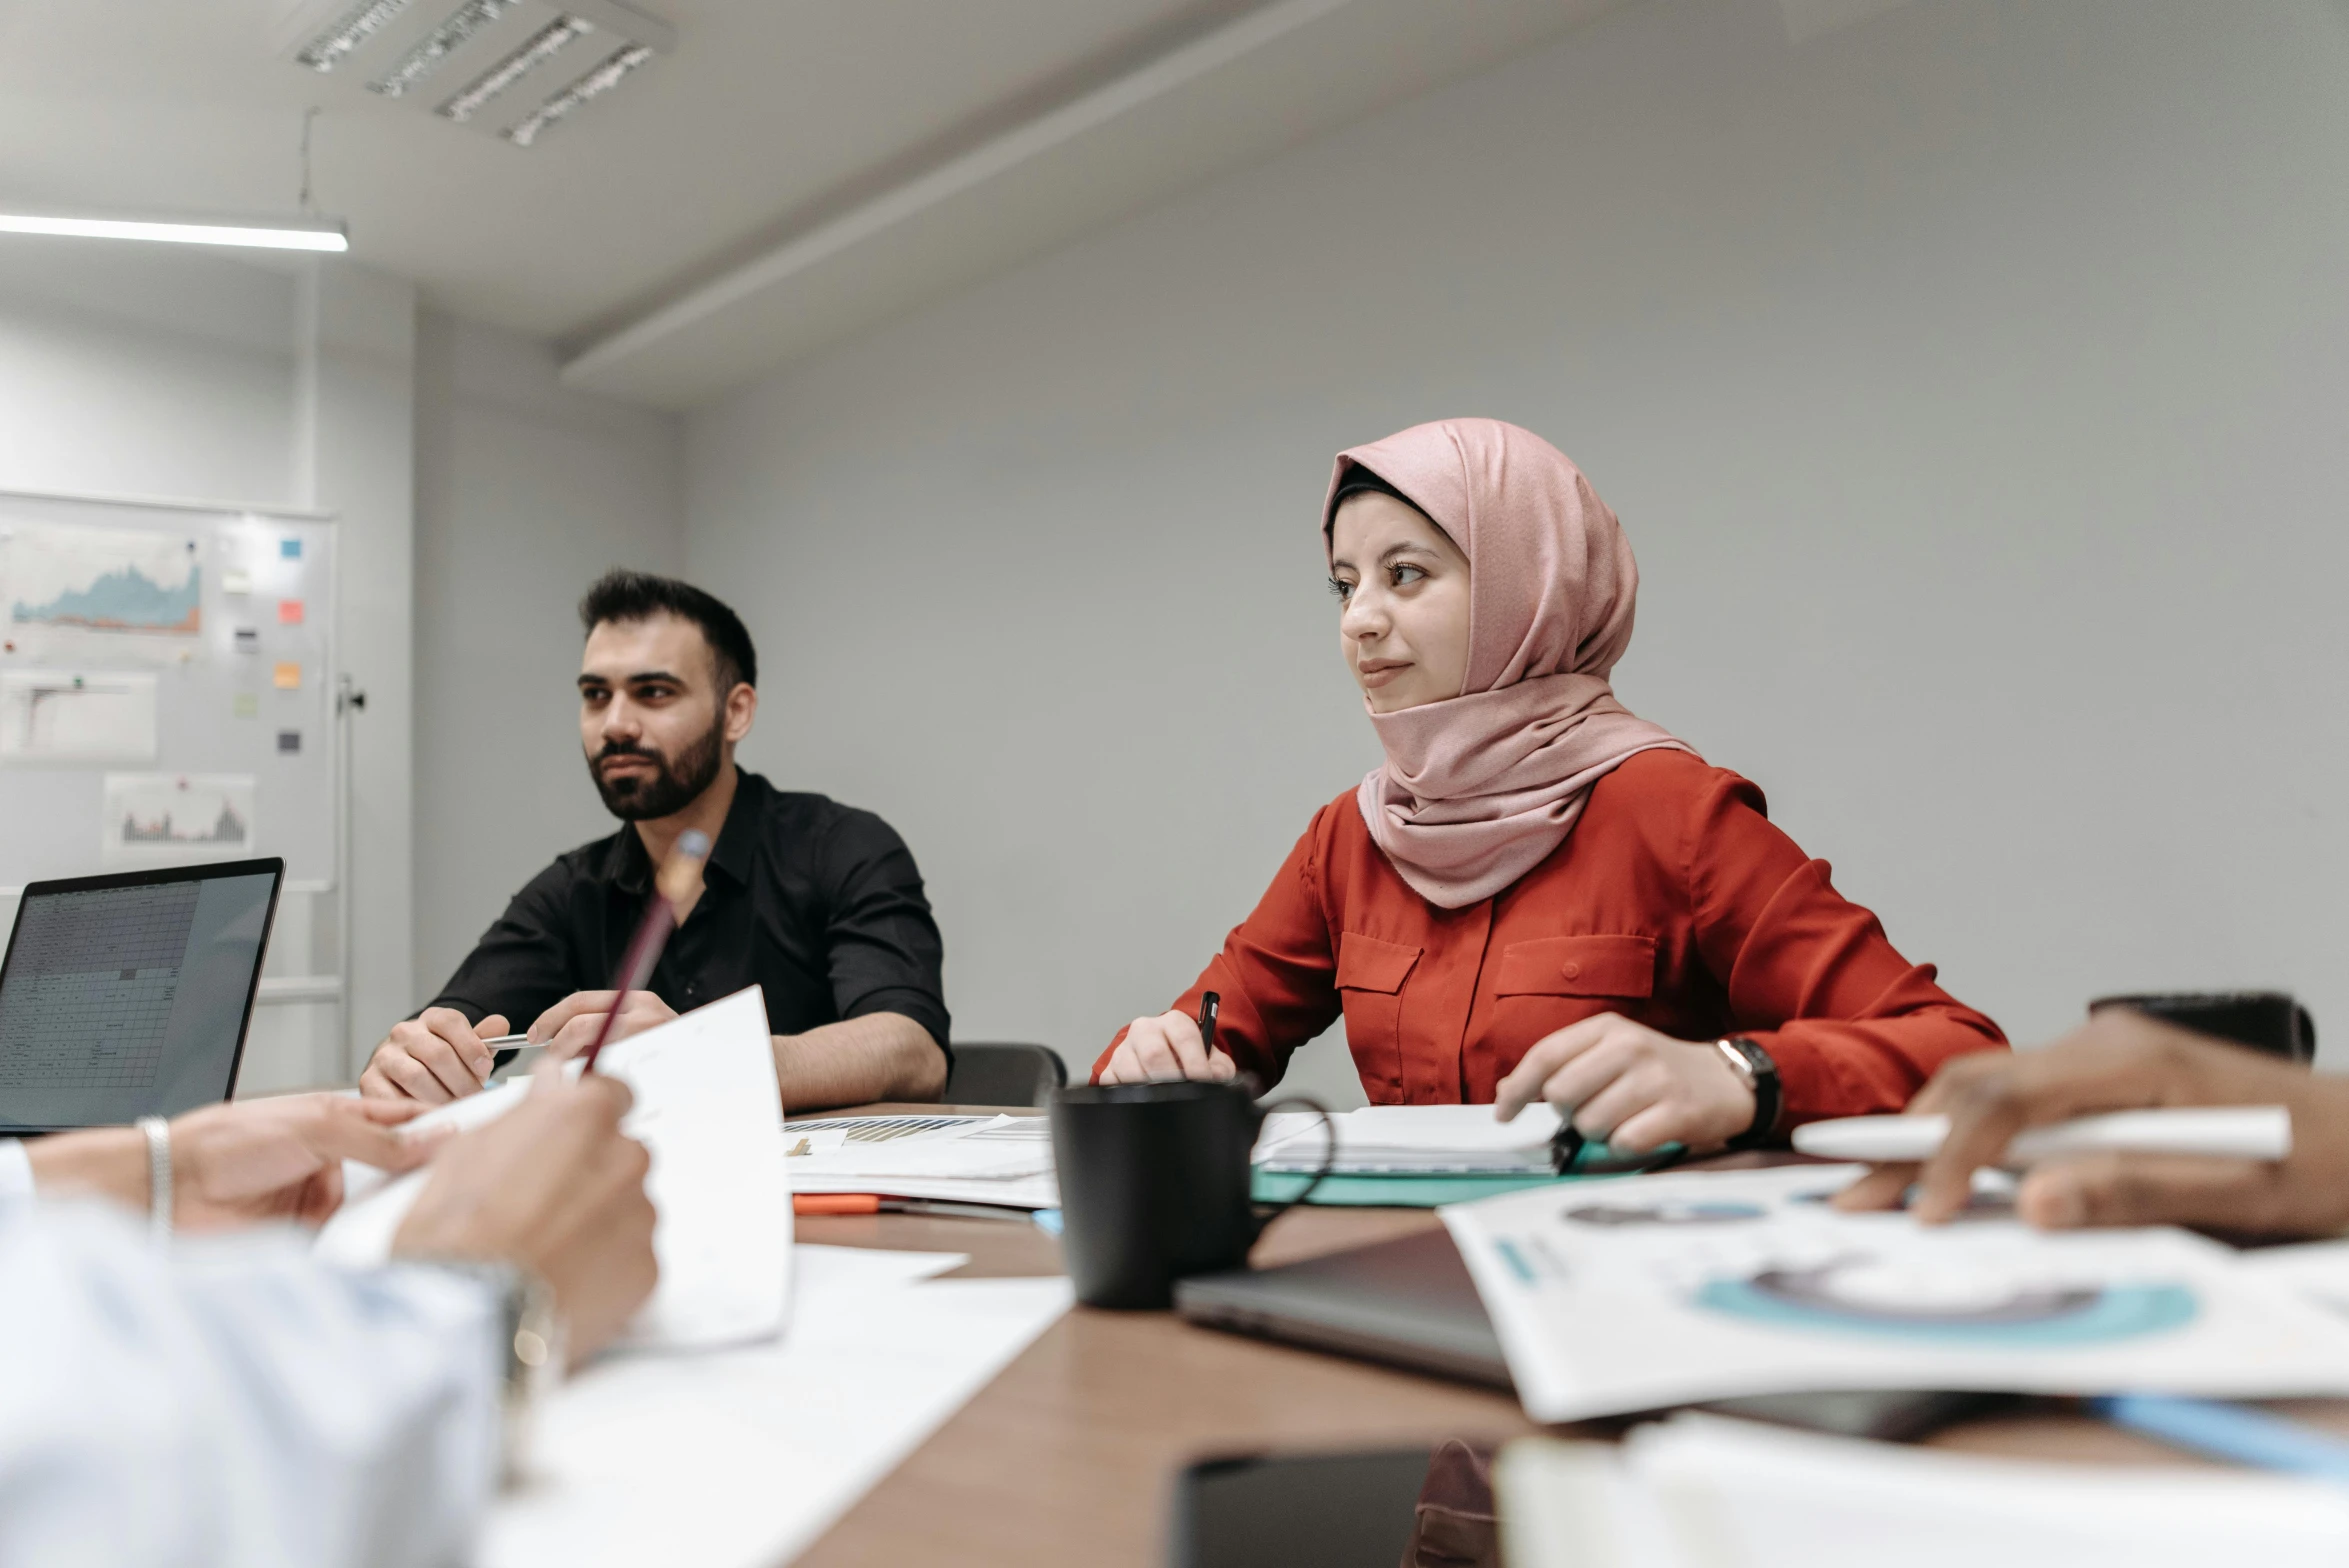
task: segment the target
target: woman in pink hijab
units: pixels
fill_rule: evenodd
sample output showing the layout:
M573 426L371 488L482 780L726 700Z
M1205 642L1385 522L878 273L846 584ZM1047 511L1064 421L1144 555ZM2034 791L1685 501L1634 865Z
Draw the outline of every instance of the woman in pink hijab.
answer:
M1344 1015L1348 1045L1373 1103L1496 1103L1502 1117L1545 1097L1587 1137L1636 1154L1672 1141L1698 1151L1770 1141L1804 1120L1898 1110L1946 1059L2005 1044L1999 1029L1893 950L1875 916L1834 892L1827 870L1768 822L1760 790L1621 706L1607 680L1632 635L1638 571L1620 525L1571 460L1531 432L1496 420L1426 423L1338 456L1322 519L1343 650L1387 759L1316 816L1254 911L1170 1011L1129 1024L1094 1068L1096 1082L1281 1077L1289 1053ZM1221 995L1212 1051L1194 1020L1204 993Z

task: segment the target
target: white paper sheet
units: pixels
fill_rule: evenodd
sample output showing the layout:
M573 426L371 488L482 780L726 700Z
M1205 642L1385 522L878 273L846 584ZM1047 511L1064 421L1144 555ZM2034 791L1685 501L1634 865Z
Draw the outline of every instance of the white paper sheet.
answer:
M793 1190L811 1193L876 1193L888 1196L995 1204L1009 1207L1054 1208L1060 1205L1046 1118L998 1115L993 1117L885 1118L843 1118L794 1123L786 1128L787 1141L806 1138L811 1149L790 1161ZM838 1143L816 1147L814 1140L827 1134L841 1135ZM891 1124L917 1122L910 1131Z
M476 1560L480 1568L592 1568L596 1565L693 1564L697 1568L768 1568L801 1552L1066 1310L1071 1298L1064 1278L905 1282L905 1274L942 1256L930 1253L920 1265L884 1261L867 1268L802 1261L791 1331L785 1342L685 1358L636 1355L605 1358L555 1394L541 1414L533 1482L497 1503Z
M760 991L753 987L606 1048L597 1068L629 1083L636 1100L623 1126L652 1156L646 1187L658 1214L655 1242L661 1280L621 1343L695 1349L773 1336L782 1329L788 1312L792 1211L770 1034ZM430 1172L415 1172L384 1185L379 1171L347 1168L345 1206L320 1233L317 1250L332 1260L360 1267L380 1261ZM525 1080L495 1087L419 1117L411 1126L478 1126L511 1110L530 1090Z
M1853 1388L1991 1389L2078 1394L2132 1390L2237 1397L2349 1394L2349 1324L2243 1266L2227 1247L2169 1228L2045 1235L2009 1219L1985 1218L1929 1230L1902 1214L1840 1214L1822 1201L1853 1179L1857 1166L1809 1166L1746 1172L1664 1175L1529 1191L1441 1210L1497 1329L1525 1408L1536 1420L1561 1421L1751 1394Z
M1332 1117L1337 1140L1335 1172L1347 1174L1515 1174L1551 1171L1549 1145L1560 1124L1556 1108L1537 1102L1507 1124L1496 1120L1491 1105L1405 1105L1362 1107ZM1327 1153L1327 1135L1317 1114L1282 1112L1268 1117L1253 1154L1254 1162L1270 1171L1318 1171Z
M1659 1425L1636 1428L1620 1446L1534 1439L1505 1448L1495 1472L1507 1561L1525 1568L1923 1568L2077 1568L2090 1564L2127 1564L2131 1568L2212 1568L2216 1564L2257 1563L2262 1568L2334 1568L2349 1557L2349 1491L2311 1481L2237 1472L2035 1463L1822 1436L1685 1413Z

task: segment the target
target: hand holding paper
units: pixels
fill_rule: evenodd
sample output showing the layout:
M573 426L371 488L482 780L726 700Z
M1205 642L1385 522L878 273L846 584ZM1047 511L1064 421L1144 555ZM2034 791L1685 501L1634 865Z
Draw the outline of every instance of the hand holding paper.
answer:
M781 1330L787 1312L792 1218L779 1100L764 1002L755 987L606 1048L598 1071L625 1084L635 1096L620 1129L643 1144L651 1160L645 1187L657 1216L653 1236L660 1281L621 1339L623 1344L697 1348L769 1337ZM380 1173L357 1166L346 1178L350 1199L320 1235L318 1251L334 1261L361 1266L384 1261L424 1188L424 1172L386 1183ZM484 1126L525 1106L530 1084L510 1083L461 1099L416 1119L411 1128Z

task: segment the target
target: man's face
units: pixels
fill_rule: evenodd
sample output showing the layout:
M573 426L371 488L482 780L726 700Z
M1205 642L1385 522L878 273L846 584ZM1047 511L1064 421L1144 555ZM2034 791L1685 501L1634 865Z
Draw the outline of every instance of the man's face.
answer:
M663 818L685 809L717 779L727 744L748 730L750 688L737 686L729 702L717 692L713 653L698 625L663 613L642 621L601 623L588 635L578 682L582 744L592 778L608 810L627 822Z

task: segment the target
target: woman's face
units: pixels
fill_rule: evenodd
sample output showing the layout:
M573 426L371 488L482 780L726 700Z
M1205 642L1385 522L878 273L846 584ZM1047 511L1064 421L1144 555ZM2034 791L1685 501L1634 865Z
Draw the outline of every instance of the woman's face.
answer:
M1469 563L1455 543L1415 508L1381 492L1359 492L1340 504L1331 529L1331 586L1342 602L1341 643L1346 660L1374 713L1388 713L1461 695L1468 659Z

